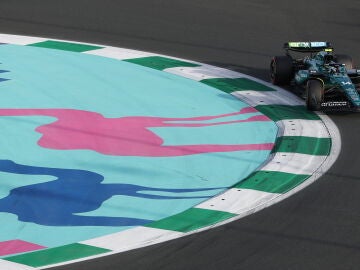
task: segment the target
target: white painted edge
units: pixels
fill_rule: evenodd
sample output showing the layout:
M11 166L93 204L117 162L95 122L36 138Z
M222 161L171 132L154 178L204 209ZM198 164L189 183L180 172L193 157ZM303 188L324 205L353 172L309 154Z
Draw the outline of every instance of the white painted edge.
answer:
M157 54L144 52L128 49L119 50L119 48L113 47L105 47L105 48L83 52L86 54L101 56L114 59L121 60L132 59L144 57L157 56Z
M319 138L330 138L330 135L326 127L326 126L322 120L314 120L292 119L288 119L286 120L281 120L276 122L277 126L281 128L280 129L284 130L282 136L299 136Z
M234 221L255 212L259 211L288 197L311 184L328 170L336 160L340 152L341 144L340 132L330 118L323 114L318 113L324 123L329 134L332 139L332 146L330 155L326 157L320 155L318 162L319 166L315 168L310 177L304 182L288 192L283 194L274 194L265 200L261 200L262 195L266 197L263 193L260 197L259 203L242 210L239 208L235 210L238 214L234 217L203 228L186 233L179 233L171 231L156 229L156 233L152 229L153 236L146 241L146 245L154 244L174 239L178 237L196 233ZM201 65L206 73L202 75L209 78L216 78L213 72L218 69L222 75L218 78L248 78L275 89L281 94L281 98L288 98L290 103L300 99L284 90L271 84L250 76L232 71L224 71L224 69L213 67L192 61L163 55L155 54L157 55L199 64ZM66 262L38 268L27 267L15 268L18 264L5 261L9 266L8 270L17 269L15 270L43 269L55 266L68 264L105 256L130 249L144 247L133 242L128 248L124 247L118 247L116 251ZM28 37L0 34L0 42L12 43L13 44L25 45L46 40L48 38ZM195 69L200 74L191 74L191 69L187 69L184 73L185 67L182 71L178 69L167 71L168 72L196 80L200 75L202 68ZM120 238L127 239L139 234L145 232L144 227L137 227L132 231L125 235L126 231L115 234L104 236L107 238L115 235ZM280 153L273 155L273 159L263 166L262 170L271 165ZM92 51L94 55L97 51L98 55L105 54L109 54L110 49L106 51L102 49ZM290 160L302 160L301 154L293 154ZM94 242L90 245L96 246L95 242L101 238L94 238L81 243L87 243ZM257 95L252 94L253 98L247 98L249 102L254 102L259 99ZM217 196L224 196L227 192L233 200L232 191L229 190ZM277 104L275 98L268 100L268 104ZM56 40L60 41L78 43L92 45L96 45L87 43L62 40ZM285 125L279 128L283 128L280 134L286 134ZM111 47L114 53L123 49ZM139 55L151 55L151 53L139 52ZM5 260L0 260L0 265L6 265L1 263ZM209 200L219 200L215 197ZM109 46L99 45L105 48ZM277 93L274 97L280 97ZM201 207L201 204L194 207ZM236 95L241 98L241 94ZM135 54L134 50L130 50ZM252 202L248 202L250 206ZM110 58L110 55L105 56ZM125 234L122 236L119 234ZM251 198L252 196L249 192Z
M259 105L270 105L274 104L279 105L291 105L289 106L303 105L303 101L297 99L292 96L286 95L283 93L279 91L261 91L248 90L244 91L238 91L231 93L234 96L242 100L248 104L253 107L255 107Z
M319 168L319 165L323 163L327 158L327 156L319 156L303 154L282 152L278 152L273 155L273 157L266 165L261 168L261 170L268 171L277 171L287 173L302 175L310 175Z
M196 81L200 81L205 79L222 78L240 78L238 77L242 75L240 73L222 68L208 65L206 64L201 64L201 66L195 67L181 67L169 68L162 71L164 71L170 73Z
M150 245L154 242L162 242L165 235L167 239L174 239L180 237L184 235L184 233L175 231L169 231L155 228L145 227L136 227L131 229L121 232L109 235L106 235L101 237L80 242L80 243L84 244L108 249L119 252L137 248L146 246ZM164 231L168 232L164 235Z
M204 202L196 206L195 208L222 211L240 215L241 214L250 211L258 206L263 204L270 200L281 195L282 194L265 192L256 190L240 188L231 188L223 193Z
M21 36L5 34L0 34L0 43L6 43L18 45L26 45L34 43L42 42L48 40L48 39L37 37L25 36Z
M0 258L0 262L1 270L30 270L35 269L37 268L30 267L20 264L13 262L8 261L1 259Z
M202 65L204 64L194 61L172 56L159 54L155 53L147 52L136 50L126 48L122 48L110 46L96 44L77 42L63 40L51 39L51 40L67 42L83 44L90 45L101 46L105 48L102 48L89 51L87 51L81 53L101 56L109 58L123 60L134 59L143 57L156 56L164 57L176 60L183 61L194 64L198 65ZM112 51L113 55L110 55ZM127 56L126 53L130 53Z

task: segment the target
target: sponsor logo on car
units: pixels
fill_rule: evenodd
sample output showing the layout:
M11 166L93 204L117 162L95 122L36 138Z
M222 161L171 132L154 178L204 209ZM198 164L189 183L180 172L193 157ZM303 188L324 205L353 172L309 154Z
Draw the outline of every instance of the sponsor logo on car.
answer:
M325 102L321 103L321 107L342 107L347 106L350 104L346 101L333 101L329 102Z

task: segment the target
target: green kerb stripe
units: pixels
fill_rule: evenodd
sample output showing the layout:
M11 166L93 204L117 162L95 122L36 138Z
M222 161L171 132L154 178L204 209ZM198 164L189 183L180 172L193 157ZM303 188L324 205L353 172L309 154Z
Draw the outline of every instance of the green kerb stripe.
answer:
M331 138L317 138L313 137L291 136L283 136L277 138L273 152L287 152L304 154L315 155L329 155L331 148Z
M238 188L250 189L267 192L274 193L284 193L292 189L300 184L306 180L310 175L300 175L294 174L275 171L258 171L253 173L248 177L244 180L238 184L233 187Z
M258 111L259 111L267 116L272 120L276 122L276 121L290 119L295 119L316 120L321 120L319 116L316 114L307 110L304 106L298 105L300 106L280 105L259 105L255 107Z
M47 41L30 44L27 46L31 46L40 47L54 49L69 51L76 52L82 52L104 48L102 47L84 44L72 43L49 40Z
M163 70L168 68L181 67L195 67L200 66L200 65L192 63L164 57L158 56L149 56L151 57L147 57L130 59L122 60L124 61L136 64L155 69L159 70Z
M154 222L145 226L149 227L168 230L174 231L187 232L191 231L211 225L227 219L236 216L236 215L230 213L196 208L191 208L187 210L176 215L171 216Z
M39 267L59 263L77 259L109 252L110 250L100 248L81 244L77 243L54 248L47 249L43 250L4 258L4 259L9 261L26 265L33 267Z
M262 84L247 78L234 78L236 79L228 78L215 78L213 79L207 79L200 81L203 83L210 86L218 89L222 91L227 93L231 93L237 91L251 90L260 91L275 91L274 89Z

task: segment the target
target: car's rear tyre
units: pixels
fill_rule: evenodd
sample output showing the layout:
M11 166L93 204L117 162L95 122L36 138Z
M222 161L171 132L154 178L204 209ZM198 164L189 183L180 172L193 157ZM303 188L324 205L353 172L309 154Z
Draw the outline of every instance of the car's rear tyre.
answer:
M291 57L287 56L276 56L271 60L270 67L270 74L272 83L276 85L289 85L293 75L293 62Z
M354 67L353 61L351 56L347 55L336 55L335 58L336 62L341 64L345 64L345 66L347 70L355 68Z
M321 103L323 102L324 98L324 89L323 84L321 81L317 80L310 80L307 82L306 91L306 103L307 109L313 111L317 111L321 109Z

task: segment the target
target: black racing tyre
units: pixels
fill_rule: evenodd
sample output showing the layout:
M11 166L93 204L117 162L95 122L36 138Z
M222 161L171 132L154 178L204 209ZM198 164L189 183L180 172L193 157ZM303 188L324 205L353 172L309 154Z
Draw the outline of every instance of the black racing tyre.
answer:
M336 55L335 58L336 62L341 64L345 64L345 66L347 70L355 68L354 67L353 61L351 56L347 55Z
M321 109L321 103L323 102L324 98L324 89L323 84L321 81L317 80L310 80L307 82L306 91L306 105L308 110L313 111L317 111Z
M289 85L293 75L293 62L291 57L287 56L276 56L271 60L270 67L270 74L272 83L276 85Z

